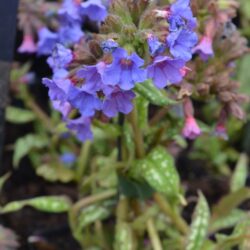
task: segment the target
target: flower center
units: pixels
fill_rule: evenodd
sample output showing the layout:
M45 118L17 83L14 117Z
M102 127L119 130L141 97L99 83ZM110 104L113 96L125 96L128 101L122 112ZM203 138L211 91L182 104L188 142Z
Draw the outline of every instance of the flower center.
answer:
M131 66L132 65L132 61L128 59L121 59L120 63L125 66Z

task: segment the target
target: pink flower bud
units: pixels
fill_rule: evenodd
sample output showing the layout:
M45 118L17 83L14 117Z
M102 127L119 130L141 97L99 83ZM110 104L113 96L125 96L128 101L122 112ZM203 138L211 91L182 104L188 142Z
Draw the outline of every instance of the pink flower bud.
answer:
M198 53L200 55L201 59L206 61L207 60L211 57L213 57L214 54L212 46L212 40L211 38L207 36L203 36L201 40L198 44L198 45L194 47L192 52L194 53Z
M187 118L186 116L185 122L184 129L183 127L182 133L184 137L188 138L193 140L194 139L197 137L201 134L201 130L198 125L196 121L193 116L188 116Z
M37 48L32 36L30 35L25 35L23 39L23 41L19 48L18 47L18 52L21 53L35 53L37 50Z

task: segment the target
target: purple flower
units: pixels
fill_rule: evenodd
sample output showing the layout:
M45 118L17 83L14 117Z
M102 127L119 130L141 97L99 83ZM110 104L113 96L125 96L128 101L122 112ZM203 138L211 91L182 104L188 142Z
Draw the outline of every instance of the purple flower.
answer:
M68 79L55 79L51 80L47 78L43 78L42 81L42 82L45 86L49 88L49 96L51 100L55 100L64 101L66 100L67 94L71 85L72 85L70 80Z
M97 95L94 95L89 93L85 91L81 88L76 87L72 85L71 85L69 89L68 96L68 100L73 107L79 110L79 111L82 115L86 117L94 115L96 110L101 110L102 106L102 103L100 99L98 99Z
M196 121L193 116L190 116L186 117L186 118L184 127L182 131L183 136L187 138L192 139L192 140L199 136L201 133L201 131Z
M80 8L80 4L73 0L64 0L62 6L59 10L58 12L60 19L60 21L62 24L69 23L76 21L81 21L80 12L79 14Z
M147 41L148 43L149 49L149 53L150 51L151 56L155 56L160 54L161 53L165 50L165 45L158 40L158 38L150 34L148 37Z
M191 29L195 28L196 24L196 20L193 16L192 9L191 11L190 4L190 0L178 0L170 6L170 15L169 19L170 25L170 29L171 31L175 31L184 25L183 19L187 22L187 26L190 30Z
M117 89L107 97L104 101L102 110L105 115L109 117L113 117L117 115L118 112L120 112L124 114L127 114L131 112L133 108L132 100L135 96L135 94L131 91L124 91Z
M61 26L58 32L59 42L67 46L69 46L75 43L78 43L80 40L84 35L84 34L81 28L81 24L79 22L75 21L69 24Z
M66 101L55 100L53 101L52 102L53 108L58 111L62 114L63 119L66 119L72 110L72 107L70 103Z
M37 47L34 41L33 36L29 35L25 35L23 39L22 43L18 49L18 52L21 53L35 53L37 51Z
M160 88L164 88L164 87L173 83L177 83L181 81L182 77L181 70L185 64L185 63L186 62L181 59L173 59L169 57L165 56L157 56L154 60L152 64L148 66L148 77L152 79L156 87Z
M73 55L71 50L65 47L61 44L56 44L56 45L52 52L52 56L51 56L47 59L47 63L49 64L52 69L62 69L67 67L69 63L73 60Z
M167 43L170 49L170 53L176 58L179 58L184 60L185 61L189 61L192 57L192 49L196 44L198 40L198 39L197 35L193 32L189 31L185 29L181 29L175 32L171 32L168 36L167 39Z
M78 139L83 142L87 140L91 140L93 139L93 135L90 127L91 123L91 118L82 116L82 117L72 120L68 120L67 123L67 127L71 130L75 132Z
M80 78L84 79L84 83L82 87L83 90L93 94L102 89L104 86L102 79L102 75L106 65L104 62L99 62L99 63L95 65L85 66L78 71L77 73L77 77Z
M61 155L60 156L60 160L63 164L70 165L74 164L76 160L76 155L74 153L70 152L66 152Z
M192 52L194 53L198 53L201 58L201 59L205 61L209 59L209 58L214 56L214 54L212 46L212 39L206 36L203 36L203 37L197 46L193 48Z
M125 90L129 90L133 88L136 83L145 81L146 79L146 70L139 68L144 64L144 60L138 56L135 52L130 55L129 56L127 52L125 49L121 48L117 48L113 53L113 62L109 65L106 68L103 75L103 80L105 84L115 86L113 85L118 85L121 89Z
M90 0L81 4L81 11L82 15L86 16L91 20L99 22L101 22L105 20L108 14L106 8L102 3L101 0Z
M48 29L45 26L38 31L38 39L39 37L38 46L38 54L43 55L50 55L58 40L58 36L56 33L52 32Z

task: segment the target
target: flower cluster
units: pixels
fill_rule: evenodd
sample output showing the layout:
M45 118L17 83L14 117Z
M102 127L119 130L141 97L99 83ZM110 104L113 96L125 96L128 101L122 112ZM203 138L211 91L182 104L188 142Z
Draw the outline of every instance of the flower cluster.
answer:
M188 0L179 0L170 6L164 6L164 10L154 8L150 13L159 21L166 23L166 35L162 37L147 30L134 29L132 37L142 33L140 37L148 49L143 53L138 52L131 39L128 44L126 33L117 40L108 34L97 39L98 47L101 51L92 63L83 63L83 56L81 56L81 50L70 47L71 42L78 42L67 38L72 37L61 35L61 28L56 35L46 30L47 34L41 36L38 45L39 49L49 52L53 43L54 48L48 62L53 71L53 79L43 79L43 84L49 88L49 95L54 107L62 113L63 118L67 123L69 128L76 132L80 140L84 141L93 138L90 127L92 119L100 113L109 118L115 117L118 113L129 114L133 108L132 102L136 95L134 89L137 84L143 84L147 79L151 79L155 86L160 89L173 84L177 84L181 82L186 73L186 64L192 57L192 50L198 41L198 37L194 31L196 20L193 16ZM101 4L99 0L83 2L65 0L61 8L58 12L61 20L63 29L68 29L70 23L80 31L81 16L85 15L99 23L105 19L107 10ZM79 47L86 45L91 38L87 34L82 40ZM71 110L77 110L77 119L70 119ZM116 5L113 0L110 9L115 11ZM79 35L73 35L74 38L81 38L80 32L75 32ZM72 27L70 33L75 31ZM58 36L64 38L58 40Z
M25 20L22 24L24 32L24 39L18 50L21 53L32 53L36 52L40 55L50 55L56 44L59 43L67 46L71 46L80 41L84 37L84 33L82 27L86 21L91 20L99 23L105 20L107 13L106 5L100 0L91 0L82 3L81 0L64 0L61 6L52 12L53 6L46 7L44 3L40 7L38 2L36 8L42 7L44 9L44 15L50 20L52 24L56 23L55 27L49 28L40 20L34 17L32 21L32 10L25 16L20 17ZM38 41L36 45L34 41L34 35L37 31ZM23 7L30 8L30 2L26 4L22 2Z

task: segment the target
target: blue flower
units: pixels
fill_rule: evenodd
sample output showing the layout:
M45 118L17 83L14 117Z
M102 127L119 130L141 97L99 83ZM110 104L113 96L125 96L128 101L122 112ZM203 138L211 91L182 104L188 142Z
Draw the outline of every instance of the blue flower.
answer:
M85 80L82 86L82 88L83 90L88 92L89 93L95 94L98 91L102 90L104 87L104 85L102 79L102 75L106 65L105 64L104 62L100 62L97 64L88 66L86 65L79 70L77 72L77 77Z
M191 30L195 28L196 26L196 18L193 17L193 15L192 11L190 7L190 0L178 0L170 6L170 14L168 20L170 24L169 30L172 31L176 31L180 28L186 27Z
M52 32L48 29L45 26L38 31L38 42L37 46L38 46L37 50L39 55L50 55L56 44L58 40L58 36L57 33Z
M106 7L102 4L101 0L90 0L81 4L81 13L83 16L87 16L90 20L94 21L101 22L105 20L108 14L107 11Z
M62 6L59 10L58 12L60 19L60 21L62 24L69 23L77 21L81 21L80 10L80 4L76 3L76 1L70 0L64 0Z
M197 34L193 32L185 29L180 29L179 31L173 32L170 33L167 38L167 43L170 49L170 53L176 58L179 58L184 60L185 61L189 61L192 57L192 49L196 44L198 40Z
M71 165L75 163L76 159L76 155L74 153L70 152L66 152L61 155L60 156L60 161L63 163L67 165Z
M148 77L152 79L155 86L159 88L163 88L168 85L175 83L179 83L182 79L181 68L184 67L185 63L186 62L181 59L173 59L167 56L157 56L154 60L152 64L148 66Z
M101 110L102 106L102 103L100 99L98 99L97 95L94 95L87 92L81 88L76 87L72 85L71 85L68 92L68 100L71 105L75 108L78 109L81 114L82 115L86 117L92 116L94 115L96 110Z
M117 115L118 112L120 112L124 114L128 114L129 113L132 111L133 107L132 101L135 96L135 94L131 91L124 91L117 89L114 91L109 95L107 97L104 101L102 110L105 115L109 117L113 117Z
M78 43L80 40L84 35L84 34L81 28L81 24L79 22L75 21L76 22L72 22L66 25L61 25L60 30L59 28L58 34L59 42L67 46L70 46L75 43Z
M47 60L48 63L51 68L55 70L58 69L63 69L67 67L69 63L73 60L73 55L71 50L65 47L61 44L56 44L56 45L52 52L52 56L50 56Z
M52 100L52 105L54 109L58 111L62 114L62 118L65 119L66 119L72 110L73 109L70 103L66 101L54 100Z
M51 100L67 101L66 100L69 89L71 85L71 81L68 79L54 79L52 80L47 78L44 78L43 77L42 82L45 86L49 88L49 96Z
M132 89L135 85L137 83L142 82L146 80L146 70L140 68L144 63L144 59L140 58L134 51L130 56L125 49L121 48L117 48L113 53L113 61L111 64L107 66L103 74L103 82L108 85L113 85L111 86L118 85L121 89L125 90L129 90Z
M156 36L150 35L149 35L147 40L149 48L149 51L151 56L155 56L160 54L165 51L166 46L162 43L159 40Z
M80 116L82 117L72 120L67 120L67 127L71 130L75 132L78 139L83 142L87 140L92 140L93 138L93 136L90 125L91 125L91 118L87 117Z
M101 47L104 53L110 53L114 52L115 49L119 47L117 46L119 46L117 42L116 43L113 39L109 39L105 41L104 40L101 44Z

